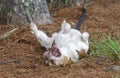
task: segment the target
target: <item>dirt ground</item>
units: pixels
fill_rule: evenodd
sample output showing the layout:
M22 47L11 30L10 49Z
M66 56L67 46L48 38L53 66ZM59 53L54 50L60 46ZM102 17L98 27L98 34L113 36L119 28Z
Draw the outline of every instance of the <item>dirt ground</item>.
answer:
M6 38L0 40L0 78L115 78L115 76L119 75L119 74L117 70L112 70L111 66L120 65L120 61L116 62L104 56L98 57L89 57L84 58L77 63L72 64L64 67L56 66L49 66L45 65L43 58L43 54L45 50L45 48L41 47L34 35L30 33L30 31L29 27L27 27L23 26L18 28L13 34ZM120 32L120 0L90 0L95 2L94 4L87 8L87 16L85 20L80 29L81 32L86 31L90 33L90 40L96 40L100 39L100 35L102 34L106 34L107 35L111 34L112 37L116 37ZM59 31L60 27L60 24L64 19L73 25L71 26L74 27L78 20L80 16L81 12L79 8L63 8L65 9L57 10L51 10L51 14L53 17L55 22L51 25L47 25L39 26L39 30L40 29L44 31L50 36L52 32ZM11 25L0 25L0 35L2 35L8 31L18 26L13 25L9 24ZM4 65L3 60L4 62L6 61L11 63L5 63Z

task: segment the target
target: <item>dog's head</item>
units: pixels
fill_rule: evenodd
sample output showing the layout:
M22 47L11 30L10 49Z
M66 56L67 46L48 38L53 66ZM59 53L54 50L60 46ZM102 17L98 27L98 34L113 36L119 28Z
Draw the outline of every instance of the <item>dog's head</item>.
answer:
M45 62L50 65L66 65L70 63L71 61L68 57L64 56L60 49L55 46L53 46L50 50L45 52L44 54Z

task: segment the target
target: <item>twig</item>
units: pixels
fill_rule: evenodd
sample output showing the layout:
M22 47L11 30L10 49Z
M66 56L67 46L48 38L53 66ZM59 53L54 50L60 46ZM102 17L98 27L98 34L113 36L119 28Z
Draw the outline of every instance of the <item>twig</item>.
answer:
M85 9L89 6L94 4L96 2L88 2L90 3L86 2L85 1L84 7Z
M9 36L15 31L19 28L14 28L14 29L8 32L1 36L0 35L0 40Z
M13 60L1 61L0 60L0 65L11 63L13 62L16 63L20 62L22 60L15 59L11 59Z

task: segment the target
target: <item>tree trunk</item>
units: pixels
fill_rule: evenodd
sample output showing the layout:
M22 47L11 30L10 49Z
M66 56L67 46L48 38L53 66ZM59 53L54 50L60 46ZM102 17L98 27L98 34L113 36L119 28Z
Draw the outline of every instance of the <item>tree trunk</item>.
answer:
M3 0L2 2L1 0L0 9L0 19L4 19L3 21L6 23L16 23L23 24L25 25L29 23L29 21L27 17L27 14L29 14L35 24L39 25L51 23L52 22L50 18L50 16L47 5L46 0ZM9 20L8 18L9 16Z
M11 21L10 20L11 16L10 18L11 14L10 16L12 10L10 10L14 7L13 6L11 2L11 0L0 0L0 23L5 24Z

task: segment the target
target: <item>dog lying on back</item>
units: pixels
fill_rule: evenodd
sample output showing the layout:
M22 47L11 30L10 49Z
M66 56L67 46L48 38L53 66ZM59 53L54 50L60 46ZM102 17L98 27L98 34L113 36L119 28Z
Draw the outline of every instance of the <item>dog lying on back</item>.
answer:
M89 34L86 32L82 33L79 31L75 29L72 29L70 25L70 24L65 21L63 21L63 23L61 25L61 31L57 33L55 33L54 38L54 44L51 48L51 50L47 51L44 53L44 57L46 61L47 64L51 65L55 64L56 65L65 65L69 64L73 62L78 62L79 59L82 54L86 54L88 52L89 46L88 37L89 39Z
M36 37L42 46L46 48L47 51L44 54L45 62L50 65L65 65L69 64L73 62L78 62L79 59L82 54L86 54L88 51L89 47L89 43L88 41L89 37L89 33L86 32L82 33L79 31L75 29L72 29L70 24L68 23L64 20L61 25L61 29L58 33L56 32L52 34L52 37L48 37L43 31L38 30L37 26L33 23L31 23L30 27L33 33Z

